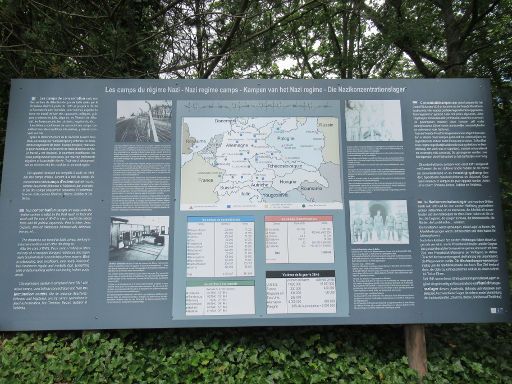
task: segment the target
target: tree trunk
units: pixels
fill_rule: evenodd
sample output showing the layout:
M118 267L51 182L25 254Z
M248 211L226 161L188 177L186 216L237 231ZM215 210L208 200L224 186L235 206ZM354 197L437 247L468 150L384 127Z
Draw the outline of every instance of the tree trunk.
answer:
M446 65L445 72L448 77L461 77L464 71L463 55L461 51L461 33L455 16L453 10L453 5L452 0L447 0L442 3L441 12L444 24L444 35L446 43Z

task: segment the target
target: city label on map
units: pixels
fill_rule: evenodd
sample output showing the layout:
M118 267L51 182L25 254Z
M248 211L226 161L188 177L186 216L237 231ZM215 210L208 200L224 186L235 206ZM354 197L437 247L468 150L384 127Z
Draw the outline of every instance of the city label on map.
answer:
M267 314L291 314L295 313L299 314L312 313L336 313L336 295L335 270L326 270L324 271L266 271L266 278L267 308Z
M324 215L322 216L265 216L265 225L266 263L334 263L333 230L333 216Z
M182 127L181 173L181 210L272 209L339 209L343 208L341 194L341 176L338 121L337 117L234 117L230 118L212 117L184 117Z
M186 316L202 316L225 315L251 315L255 314L254 286L254 280L223 281L207 280L195 280L187 282L186 293Z
M254 218L249 216L221 216L217 217L188 217L187 222L187 277L219 277L254 276Z

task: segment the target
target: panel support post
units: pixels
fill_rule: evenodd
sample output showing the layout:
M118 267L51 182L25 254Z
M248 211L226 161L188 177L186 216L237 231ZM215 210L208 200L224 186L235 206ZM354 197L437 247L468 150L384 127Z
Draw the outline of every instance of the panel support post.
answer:
M417 372L421 380L427 372L427 354L426 349L425 326L422 324L408 324L404 326L405 336L405 344L409 367Z

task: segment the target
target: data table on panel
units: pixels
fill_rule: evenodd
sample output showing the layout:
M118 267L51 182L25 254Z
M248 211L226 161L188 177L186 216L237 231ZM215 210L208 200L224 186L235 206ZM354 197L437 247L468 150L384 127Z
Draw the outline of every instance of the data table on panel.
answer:
M265 216L266 263L334 263L333 228L333 220L332 216L322 216Z
M187 227L187 277L235 277L254 276L254 217L244 217L226 216L224 217L189 217Z
M187 282L186 293L186 316L205 316L228 315L246 315L255 314L254 284L254 280L195 280Z
M326 313L336 313L336 295L335 270L328 270L326 271L267 271L266 278L267 304L267 314L275 314Z

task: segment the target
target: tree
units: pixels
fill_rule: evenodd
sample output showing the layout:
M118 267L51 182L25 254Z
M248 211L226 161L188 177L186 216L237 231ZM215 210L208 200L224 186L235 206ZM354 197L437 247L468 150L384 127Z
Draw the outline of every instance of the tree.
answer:
M474 55L490 46L492 42L482 39L481 29L487 27L487 21L496 13L499 0L474 0L470 1L436 0L417 2L405 0L386 0L381 5L376 3L368 3L363 0L357 0L356 5L375 26L388 41L407 54L414 63L418 71L425 77L430 78L442 75L449 77L458 77L467 75L467 65Z

